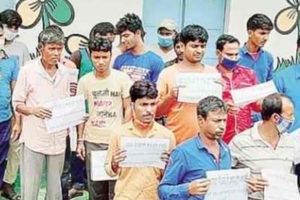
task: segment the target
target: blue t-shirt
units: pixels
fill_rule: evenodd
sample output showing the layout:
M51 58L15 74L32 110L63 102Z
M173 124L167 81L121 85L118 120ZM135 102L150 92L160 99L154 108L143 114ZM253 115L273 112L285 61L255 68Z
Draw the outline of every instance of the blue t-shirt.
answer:
M135 81L140 80L149 80L154 83L156 83L158 78L159 74L164 67L164 64L162 58L153 52L151 51L147 51L146 53L139 55L135 55L130 51L128 51L123 54L119 55L116 59L113 66L114 69L120 70L125 72L130 76L131 80Z
M246 45L245 45L241 48L239 53L240 57L238 64L254 70L257 76L259 82L262 83L266 82L272 79L273 77L273 64L274 60L272 55L268 52L260 48L257 55L256 59L253 58L246 47ZM261 114L254 111L253 111L251 116L252 120L253 124L254 123L261 120L262 119Z
M273 64L274 60L271 54L265 50L261 49L258 51L257 59L253 59L245 45L240 49L240 58L238 64L249 68L255 71L258 79L260 83L262 83L271 80L273 76Z
M300 127L300 66L299 64L297 65L291 66L275 74L273 79L278 91L283 94L289 97L292 101L294 105L295 113L295 121L293 125L290 129L289 132L291 132L296 129Z
M197 179L206 178L206 172L209 171L216 170L231 169L231 156L230 151L228 147L225 143L220 140L219 142L220 146L220 159L218 164L215 158L206 148L202 142L199 135L188 140L177 147L171 154L170 158L169 163L165 171L164 175L158 188L159 197L163 200L172 200L176 199L185 200L203 200L205 196L190 196L188 192L188 186L190 182Z
M11 82L17 80L17 78L19 70L18 62L16 58L11 57L9 58L0 60L0 111L0 122L2 122L7 120L11 118L12 114L11 107L11 98L12 94L11 87Z

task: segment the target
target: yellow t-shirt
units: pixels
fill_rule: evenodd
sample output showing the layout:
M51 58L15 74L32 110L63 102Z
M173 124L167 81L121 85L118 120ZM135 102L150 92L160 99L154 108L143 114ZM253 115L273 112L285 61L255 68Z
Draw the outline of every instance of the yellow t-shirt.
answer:
M111 165L113 152L114 153L116 150L121 148L121 143L122 137L142 138L161 139L169 139L169 151L175 148L175 139L174 135L170 130L159 124L155 122L151 130L145 135L141 134L134 126L132 121L131 121L115 129L114 133L111 138L107 155L105 163L105 169L108 175L113 176L119 175L118 179L115 186L115 195L114 200L126 200L130 199L139 200L159 200L157 189L163 174L163 170L158 168L152 167L128 167L120 168L118 174L113 171Z
M94 72L91 72L82 77L79 82L78 87L77 95L81 95L83 94L87 102L89 119L87 121L85 125L84 134L84 139L89 142L98 143L103 143L108 144L110 136L112 132L112 128L114 128L121 125L123 121L123 99L129 97L129 90L132 84L132 82L127 74L123 72L111 69L111 73L107 78L103 79L96 79Z

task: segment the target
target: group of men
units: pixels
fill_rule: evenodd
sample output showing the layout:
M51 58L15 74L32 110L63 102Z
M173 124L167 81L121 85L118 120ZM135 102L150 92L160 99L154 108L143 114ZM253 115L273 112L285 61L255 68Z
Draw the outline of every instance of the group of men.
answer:
M173 20L163 19L158 28L158 45L149 49L144 43L145 32L140 18L135 14L127 14L118 21L115 28L111 23L102 22L94 26L90 34L88 47L74 52L68 61L62 55L64 36L62 30L56 26L49 26L38 35L38 46L41 56L25 64L17 64L14 54L9 52L6 43L2 48L4 53L0 58L0 85L6 92L4 97L0 95L1 167L0 175L2 180L5 168L5 162L8 152L8 143L11 132L15 141L20 135L21 195L23 200L38 199L39 184L42 174L44 160L46 164L47 186L46 200L68 199L80 193L86 181L90 200L113 199L119 200L126 199L138 200L153 199L204 199L211 181L206 177L206 171L236 168L251 168L251 175L247 181L250 199L263 199L263 191L268 182L260 175L260 170L264 168L280 169L289 174L299 161L299 145L294 138L284 133L299 129L299 94L296 90L299 79L299 66L294 66L273 76L273 56L262 48L268 39L273 26L271 20L263 14L256 14L250 17L247 23L248 39L242 48L238 39L228 34L221 35L216 42L216 53L218 64L214 67L206 65L202 61L205 54L209 37L206 29L198 24L188 25L178 32L176 24ZM72 134L69 129L51 133L46 130L45 119L52 117L52 111L44 105L75 95L84 96L87 116L83 122L77 126L77 148L75 154L70 152L67 135ZM121 144L123 139L127 137L145 139L164 139L168 141L168 149L162 152L161 159L165 164L165 170L151 166L139 167L125 167L121 165L127 158L127 153ZM182 73L205 74L221 74L222 99L214 96L205 97L196 104L178 101L179 87L176 82L176 77ZM233 100L230 90L248 87L274 79L280 94L273 94L244 106L237 106ZM104 167L109 176L118 176L116 181L95 181L92 177L91 163L93 151L107 151ZM4 31L8 28L17 30L21 23L12 25L4 20L5 14L0 14L0 36L3 29L5 42L9 41ZM6 191L4 183L2 195L9 199L21 199L12 189L13 180L3 179L9 187ZM11 127L11 89L14 89L12 99L16 127ZM68 180L64 183L63 171L67 177L71 173L72 190L68 194ZM113 49L112 44L116 33L120 35L120 44ZM154 120L163 116L165 127ZM256 123L256 112L260 112L262 120ZM79 69L78 77L74 77L73 68ZM8 159L7 172L10 165Z

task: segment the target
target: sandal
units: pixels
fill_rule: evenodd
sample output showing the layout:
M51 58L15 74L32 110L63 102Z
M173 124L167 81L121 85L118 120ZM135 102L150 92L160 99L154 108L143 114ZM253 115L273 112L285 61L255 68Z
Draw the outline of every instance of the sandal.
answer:
M76 197L83 196L83 191L82 190L78 190L73 188L69 190L69 198L71 199Z
M2 192L1 195L3 197L9 200L21 200L21 198L20 194L19 194L14 191L9 192L11 193L6 193Z

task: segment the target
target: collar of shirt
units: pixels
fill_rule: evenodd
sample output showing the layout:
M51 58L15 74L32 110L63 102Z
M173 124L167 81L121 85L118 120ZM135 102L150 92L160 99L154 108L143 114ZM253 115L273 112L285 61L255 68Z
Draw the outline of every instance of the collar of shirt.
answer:
M42 64L41 59L42 58L36 58L38 59L36 67L35 66L35 71L41 76L46 79L53 84L55 84L59 82L59 81L66 72L66 71L63 66L59 63L57 63L57 66L58 68L54 76L52 77L47 73Z
M251 135L253 139L253 140L257 140L261 141L265 142L264 141L261 137L258 131L258 125L259 125L263 122L258 122L254 124L253 128L251 128Z
M228 152L229 150L221 140L217 140L219 145L220 145L220 150L221 158L225 156ZM206 149L207 149L203 143L200 137L199 138L199 133L196 137L198 138L195 140L197 148L199 148L199 150Z
M156 122L154 122L153 126L146 135L142 134L138 131L139 130L135 128L133 124L133 121L131 121L128 125L128 130L130 133L139 137L150 138L154 136L154 134L155 136L158 130L158 126Z
M238 74L243 72L240 65L236 64L236 66L232 72L234 73L232 74ZM222 76L223 74L220 69L219 65L217 65L216 68L217 69L219 73L221 73Z
M246 46L246 42L242 48L241 46L240 52L243 54L249 54L250 56L250 53ZM259 55L263 53L265 51L261 48L259 48L258 53L257 51L258 55Z
M253 139L254 140L259 141L263 143L273 149L273 148L267 141L263 140L263 139L260 135L258 131L258 125L262 123L261 121L256 123L255 123L253 127L249 130L251 130L251 135ZM280 135L279 141L278 141L276 149L279 146L284 145L282 144L286 143L286 135Z

